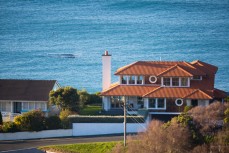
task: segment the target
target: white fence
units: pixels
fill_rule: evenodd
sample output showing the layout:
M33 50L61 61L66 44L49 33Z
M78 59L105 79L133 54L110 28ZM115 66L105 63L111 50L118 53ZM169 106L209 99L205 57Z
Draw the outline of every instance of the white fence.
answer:
M123 123L73 123L73 136L80 136L97 135L114 134L116 134L123 133L124 129ZM127 133L134 133L141 132L145 131L147 124L145 123L138 124L136 123L127 123Z
M72 129L60 129L58 130L47 130L36 132L24 132L8 133L0 133L0 140L12 140L29 139L33 139L44 138L57 137L61 137L72 136Z

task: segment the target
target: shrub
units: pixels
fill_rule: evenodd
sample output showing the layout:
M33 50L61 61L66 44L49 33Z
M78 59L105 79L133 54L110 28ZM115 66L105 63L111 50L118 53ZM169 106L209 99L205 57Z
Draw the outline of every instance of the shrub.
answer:
M76 114L75 112L68 110L62 110L60 113L59 117L61 121L62 127L65 129L71 128L71 124L68 118L69 115Z
M62 126L61 125L61 121L59 117L57 116L51 116L47 118L45 118L45 128L48 130L56 129L60 129Z
M3 123L3 121L1 111L0 112L0 125L4 124Z
M71 123L92 123L90 122L97 123L123 123L124 119L124 117L122 116L88 116L80 115L82 116L76 115L72 115L68 117L70 118L69 119ZM143 116L127 116L126 121L127 119L127 123L136 123L136 122L140 123L144 123L144 121L145 121Z
M15 124L23 131L40 131L44 129L44 122L45 118L43 112L39 110L34 110L23 114L19 116L16 116L14 119Z
M3 127L1 127L3 132L18 132L19 130L17 126L14 122L9 121L7 122L3 122L5 123L1 126Z
M192 146L191 138L191 134L188 129L187 127L180 126L180 125L174 122L169 127L165 128L163 128L163 123L159 121L155 120L153 120L150 124L146 132L137 135L135 139L130 137L127 142L128 148L127 152L129 153L133 153L137 152L146 153L152 152L159 153L168 153L170 152L177 153L184 152L182 153L188 152L191 150ZM124 150L119 147L116 147L120 150Z
M185 106L184 111L184 113L186 113L194 107L190 106Z

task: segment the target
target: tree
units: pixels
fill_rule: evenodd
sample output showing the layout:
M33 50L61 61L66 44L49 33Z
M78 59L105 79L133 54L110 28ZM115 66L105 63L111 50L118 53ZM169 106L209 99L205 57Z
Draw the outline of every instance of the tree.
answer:
M98 92L94 94L90 94L87 104L102 104L102 99L100 95L100 92Z
M49 95L49 103L52 105L56 105L63 110L65 110L78 111L80 107L79 96L77 92L77 89L70 87L64 87L60 88L55 91L52 90Z
M82 107L84 107L87 103L88 105L88 102L90 95L85 89L78 91L79 99L81 108Z

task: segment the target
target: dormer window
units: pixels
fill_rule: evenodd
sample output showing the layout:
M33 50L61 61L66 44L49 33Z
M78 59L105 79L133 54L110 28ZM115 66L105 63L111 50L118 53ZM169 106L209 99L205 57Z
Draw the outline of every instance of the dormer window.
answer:
M172 86L179 86L179 78L178 77L176 78L172 78Z
M170 86L170 78L165 78L167 77L163 78L163 85L166 86Z
M181 78L181 86L183 87L187 87L188 85L188 78Z
M121 83L123 84L127 84L128 78L127 76L122 76L121 79Z
M135 76L130 76L129 79L129 84L135 84Z
M143 84L143 76L137 76L137 84Z

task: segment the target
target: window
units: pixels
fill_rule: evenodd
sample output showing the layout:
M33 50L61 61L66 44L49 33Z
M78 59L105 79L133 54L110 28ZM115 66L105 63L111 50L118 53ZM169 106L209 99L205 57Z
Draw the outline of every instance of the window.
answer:
M137 76L137 84L143 84L143 76Z
M144 106L144 102L142 97L137 97L137 102L138 108L143 108Z
M28 108L29 103L27 102L23 102L22 105L22 110L28 110L29 106Z
M179 86L179 78L172 78L172 86Z
M34 104L35 103L31 102L29 104L29 110L33 110L34 108Z
M124 97L122 96L111 96L111 108L122 108L124 100Z
M157 105L159 109L160 108L164 108L165 106L164 99L160 98L159 97Z
M149 108L156 108L156 99L152 98L150 98L149 101Z
M163 78L163 85L168 86L170 86L170 78Z
M41 103L41 110L43 111L47 110L45 108L45 103Z
M121 79L121 83L123 84L127 84L127 78L129 77L125 76L122 76Z
M202 80L202 76L194 76L193 75L192 80Z
M150 98L148 102L150 102L148 104L149 110L150 108L153 109L166 109L166 99L162 98Z
M41 108L40 103L36 102L35 105L35 109L40 109Z
M188 78L181 78L181 86L188 86Z
M129 79L129 84L135 84L135 76L130 76Z
M5 102L1 102L0 105L0 111L6 111L6 103Z

